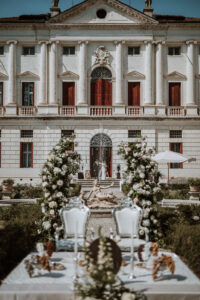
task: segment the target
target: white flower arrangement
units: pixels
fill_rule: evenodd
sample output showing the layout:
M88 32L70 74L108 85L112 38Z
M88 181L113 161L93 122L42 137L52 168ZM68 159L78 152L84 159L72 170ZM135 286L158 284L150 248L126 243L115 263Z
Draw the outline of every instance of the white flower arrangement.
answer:
M58 180L57 183L58 186L63 186L63 180Z
M43 226L45 230L47 230L51 228L51 225L49 221L45 221L44 223L43 221Z

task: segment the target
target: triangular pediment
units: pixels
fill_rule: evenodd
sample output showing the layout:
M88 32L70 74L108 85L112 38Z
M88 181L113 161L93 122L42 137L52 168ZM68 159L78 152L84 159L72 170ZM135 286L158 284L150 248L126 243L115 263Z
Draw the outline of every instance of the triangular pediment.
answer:
M0 79L8 79L8 76L5 74L1 72L0 73Z
M171 79L169 78L173 79L187 80L187 77L184 75L176 71L175 71L171 73L170 73L165 76L166 77L169 79Z
M130 78L142 79L145 79L145 75L144 75L141 73L136 71L132 71L128 73L124 76Z
M26 71L17 75L18 78L30 78L39 79L41 78L37 75L29 71Z
M77 74L70 71L66 71L62 73L59 75L59 77L64 78L68 78L79 79L79 75L77 75Z
M53 17L49 20L50 23L75 24L79 25L84 24L128 24L141 24L145 23L152 24L159 24L156 20L133 8L117 0L87 0L69 9L64 11L57 16ZM105 18L99 18L97 15L97 11L101 9L106 10L106 14Z

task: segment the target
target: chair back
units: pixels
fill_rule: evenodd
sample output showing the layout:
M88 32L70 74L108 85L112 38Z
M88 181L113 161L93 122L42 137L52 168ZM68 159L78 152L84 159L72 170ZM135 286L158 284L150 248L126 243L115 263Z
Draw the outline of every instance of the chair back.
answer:
M142 214L142 210L139 206L135 205L131 206L133 207L129 207L119 206L115 208L114 207L113 213L114 219L116 224L117 232L121 237L130 237L132 233L134 236L138 237L138 233L141 221Z
M87 225L89 220L90 212L89 208L83 205L79 207L66 207L62 208L61 213L61 219L63 224L65 237L75 237L76 231L77 233L77 237L85 237Z

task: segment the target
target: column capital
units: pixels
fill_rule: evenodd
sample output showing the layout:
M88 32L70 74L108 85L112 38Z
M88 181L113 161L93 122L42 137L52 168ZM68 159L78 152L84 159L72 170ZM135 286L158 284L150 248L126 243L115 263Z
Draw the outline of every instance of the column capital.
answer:
M57 40L51 40L46 42L48 43L46 44L51 44L49 45L55 44L59 44L61 42Z
M166 42L162 40L157 40L159 41L153 41L152 44L159 45L157 44L165 45Z
M144 40L144 44L153 44L155 42L152 40Z
M9 45L13 43L15 45L19 42L15 40L10 40L5 43Z
M42 41L38 41L39 46L40 45L43 44L47 44L45 45L49 44L49 41L45 40L40 40Z
M125 41L123 40L115 40L114 43L116 45L121 44L125 44Z
M78 41L79 46L80 44L84 44L88 45L89 41L87 40L82 40Z
M185 42L186 44L187 45L192 44L196 45L197 43L197 41L193 40L189 40Z

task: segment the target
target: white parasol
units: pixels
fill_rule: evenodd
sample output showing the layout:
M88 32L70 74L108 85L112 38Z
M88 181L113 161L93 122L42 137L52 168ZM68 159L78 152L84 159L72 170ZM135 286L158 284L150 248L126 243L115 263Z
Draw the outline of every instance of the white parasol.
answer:
M179 153L167 150L167 151L162 152L158 153L154 156L151 158L155 161L159 163L167 163L168 165L168 184L169 182L169 169L170 163L182 163L188 161L188 158Z

